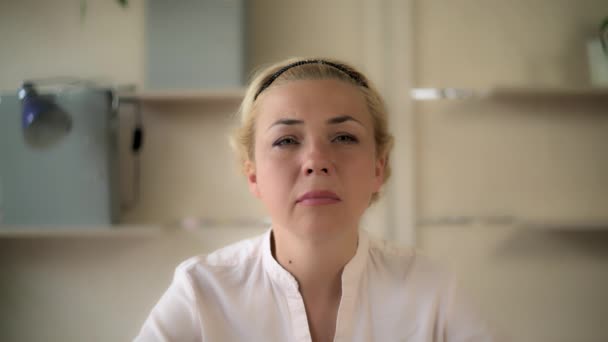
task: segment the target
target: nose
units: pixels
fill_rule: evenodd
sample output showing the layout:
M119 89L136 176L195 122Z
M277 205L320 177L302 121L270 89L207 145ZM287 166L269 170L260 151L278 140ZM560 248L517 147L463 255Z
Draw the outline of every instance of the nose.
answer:
M314 175L327 176L334 174L334 168L329 149L330 148L322 143L313 143L307 151L303 165L303 171L305 176L310 176Z
M314 168L307 168L306 171L306 175L311 175L315 173L319 174L320 175L329 175L329 169L327 168L322 168L318 169Z

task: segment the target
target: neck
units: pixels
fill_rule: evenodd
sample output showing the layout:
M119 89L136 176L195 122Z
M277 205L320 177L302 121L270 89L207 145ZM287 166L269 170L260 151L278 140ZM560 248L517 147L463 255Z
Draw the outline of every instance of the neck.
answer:
M323 240L313 239L304 239L284 229L273 229L273 254L278 263L295 277L298 282L301 294L307 300L316 301L339 300L341 295L341 279L343 268L355 255L358 242L358 231L353 229L331 237L324 236Z

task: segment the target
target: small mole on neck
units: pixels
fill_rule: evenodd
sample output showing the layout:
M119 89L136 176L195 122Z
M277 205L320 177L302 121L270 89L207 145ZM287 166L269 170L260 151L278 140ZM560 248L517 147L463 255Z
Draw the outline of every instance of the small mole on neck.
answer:
M287 261L289 262L290 265L292 262L292 260Z

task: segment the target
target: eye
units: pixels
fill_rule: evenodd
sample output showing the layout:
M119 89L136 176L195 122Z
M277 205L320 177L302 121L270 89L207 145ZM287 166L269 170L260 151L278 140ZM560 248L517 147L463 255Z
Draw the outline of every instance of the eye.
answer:
M336 136L333 140L334 141L340 143L349 144L353 144L358 142L358 139L352 135L343 133Z
M283 137L275 141L272 145L273 146L280 146L278 147L284 146L298 144L297 140L293 137L289 136L287 137Z

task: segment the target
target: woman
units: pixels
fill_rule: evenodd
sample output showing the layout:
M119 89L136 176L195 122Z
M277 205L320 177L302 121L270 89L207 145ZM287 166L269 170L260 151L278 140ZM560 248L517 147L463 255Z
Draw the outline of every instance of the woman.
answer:
M193 258L178 266L172 283L145 323L137 340L146 341L490 341L490 337L480 322L458 297L452 280L412 250L395 248L370 238L358 225L366 209L377 198L382 186L390 174L389 157L393 140L387 129L387 114L381 97L366 77L345 63L324 59L290 59L265 69L250 84L241 107L241 125L233 140L241 160L250 190L265 206L272 220L272 227L262 236L231 245L208 255Z

